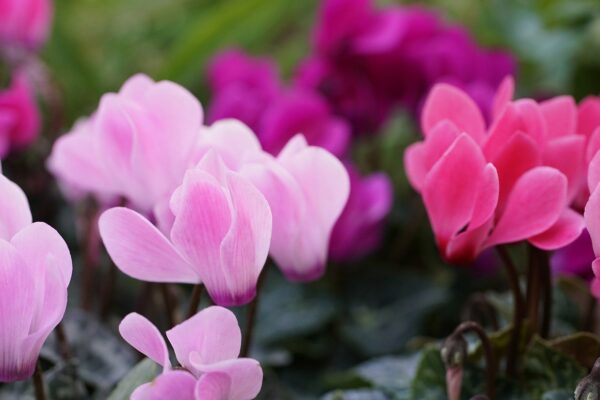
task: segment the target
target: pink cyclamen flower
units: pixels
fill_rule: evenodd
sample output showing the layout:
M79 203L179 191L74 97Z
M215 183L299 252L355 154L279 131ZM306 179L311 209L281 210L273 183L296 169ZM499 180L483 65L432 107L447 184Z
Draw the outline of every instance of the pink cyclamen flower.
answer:
M380 244L383 228L383 220L391 210L393 198L393 188L389 177L383 173L375 173L363 178L352 165L347 162L346 166L350 179L350 193L348 201L333 230L331 237L329 250L331 259L335 261L346 261L358 258L367 254Z
M34 93L25 73L17 72L13 75L13 79L10 87L4 90L0 90L0 157L4 157L13 149L21 148L33 142L38 136L40 129L40 117L39 110L37 106Z
M421 193L442 255L449 261L464 263L472 261L483 249L495 245L527 240L535 246L547 250L563 247L577 238L583 229L582 217L569 208L569 176L557 168L551 167L553 159L547 160L544 152L557 140L551 136L541 107L531 100L508 101L505 89L500 90L496 116L488 129L483 116L474 101L463 92L449 85L440 84L433 89L424 107L421 120L426 141L409 146L405 154L406 171L412 186Z
M302 133L310 145L322 147L339 157L346 153L350 143L350 127L343 119L333 116L326 101L318 93L305 89L295 89L281 96L268 108L263 117L259 131L259 138L264 149L273 154L280 152L290 139L298 133Z
M52 17L53 9L51 0L0 0L0 47L22 47L34 49L40 46L47 38L49 31Z
M17 185L0 175L0 190L3 194L0 203L1 220L0 227L0 315L0 382L9 382L26 379L32 376L43 344L48 336L63 318L67 302L67 289L72 273L72 261L66 243L54 229L44 223L32 223L32 217L25 194Z
M265 58L253 58L238 50L229 50L215 56L210 64L207 72L209 84L214 95L208 113L209 123L226 118L234 118L243 122L253 130L258 131L264 110L278 95L281 89L276 66L273 61Z
M265 198L251 182L238 173L228 169L215 151L210 151L203 157L198 166L187 171L180 187L176 189L170 200L170 210L174 216L170 232L165 236L143 216L127 208L113 208L103 213L99 221L100 233L108 252L115 263L123 272L137 279L154 282L203 283L215 303L226 306L246 304L255 297L257 280L266 260L269 249L272 221L271 211Z
M135 75L126 82L118 93L111 93L103 95L98 109L86 122L76 125L74 130L58 139L48 161L49 170L68 186L91 192L122 196L135 208L148 213L159 202L169 197L173 190L179 185L186 170L193 165L192 155L202 124L202 109L196 98L183 87L168 81L155 82L145 75Z
M135 400L174 398L185 400L251 400L257 396L262 386L263 373L259 363L255 359L245 358L238 358L241 346L241 332L235 316L230 310L217 306L211 306L201 311L194 316L170 329L166 334L174 350L178 362L185 369L172 369L166 344L158 329L149 321L139 314L131 313L124 318L119 327L120 334L129 344L164 368L163 373L152 382L139 386L130 397Z
M273 216L273 234L271 240L270 253L287 278L294 281L308 281L320 278L325 271L329 242L332 230L348 199L350 187L348 175L342 163L335 157L324 149L309 145L303 135L297 135L289 141L276 158L264 154L260 162L245 165L242 171L259 189L265 196L270 205Z

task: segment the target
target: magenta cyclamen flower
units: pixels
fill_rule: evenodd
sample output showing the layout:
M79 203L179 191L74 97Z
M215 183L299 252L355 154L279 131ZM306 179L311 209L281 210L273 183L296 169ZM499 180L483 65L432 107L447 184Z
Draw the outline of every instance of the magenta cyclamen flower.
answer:
M165 333L173 347L177 360L184 369L172 369L166 344L158 329L149 321L141 315L133 313L125 317L119 327L120 334L129 344L164 368L163 373L152 382L138 387L131 396L131 400L140 400L174 398L182 400L250 400L255 398L261 390L263 375L262 370L257 360L246 358L238 358L241 345L241 332L234 314L225 308L214 306L205 309Z
M66 243L54 229L43 223L32 223L32 217L26 197L21 189L6 178L0 175L0 190L3 196L0 205L0 315L0 382L9 382L27 379L33 374L41 348L47 337L63 318L67 302L67 289L72 273L72 261Z
M574 157L583 148L577 138L571 139L568 132L553 124L545 110L546 104L540 105L529 99L509 101L512 92L503 85L497 97L495 116L489 128L474 101L463 92L449 85L441 84L433 89L424 107L421 121L426 141L409 146L405 154L406 171L412 186L421 193L442 255L451 262L471 262L484 249L494 245L527 240L533 245L546 250L556 249L567 245L579 236L583 228L582 217L569 208L576 184L581 177L560 159Z
M157 282L203 283L214 302L220 305L229 306L245 304L254 299L258 277L264 265L269 249L272 221L271 211L265 198L251 182L239 174L228 169L215 151L209 151L195 168L188 170L183 179L183 183L173 194L170 200L170 209L174 218L168 237L164 235L143 216L127 208L113 208L103 213L99 221L100 233L108 252L115 263L124 273L141 280Z
M29 144L35 140L40 130L40 117L34 94L26 75L21 72L17 72L13 75L13 79L10 87L4 90L0 90L0 157L4 157L13 149L21 148Z
M339 261L345 261L364 256L378 246L381 240L384 219L391 210L393 198L393 188L389 177L383 173L377 173L362 177L352 165L347 162L346 166L350 179L350 193L348 201L332 232L329 251L332 260Z
M118 93L105 94L102 98L98 110L87 120L76 125L75 129L57 140L47 166L66 187L109 196L121 196L127 199L135 209L148 213L158 203L165 200L180 183L185 170L193 165L193 152L202 124L202 109L196 98L183 87L169 81L155 82L144 75L136 75L129 79Z
M0 0L0 47L17 47L36 48L42 44L46 39L48 35L52 17L52 0Z

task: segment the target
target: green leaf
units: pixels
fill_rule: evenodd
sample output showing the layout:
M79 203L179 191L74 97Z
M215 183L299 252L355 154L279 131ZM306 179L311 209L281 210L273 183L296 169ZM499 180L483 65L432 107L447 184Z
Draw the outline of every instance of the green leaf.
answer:
M575 360L582 366L589 369L592 367L595 361L600 355L600 336L586 332L581 332L568 336L555 339L548 343L554 349L571 357Z
M108 400L127 400L130 398L131 394L138 386L151 381L157 376L159 369L158 365L150 359L146 358L137 364L121 381L110 395Z

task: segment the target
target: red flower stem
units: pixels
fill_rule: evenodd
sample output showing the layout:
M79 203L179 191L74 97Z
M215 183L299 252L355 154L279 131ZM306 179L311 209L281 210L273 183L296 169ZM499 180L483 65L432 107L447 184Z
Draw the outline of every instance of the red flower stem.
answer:
M522 324L525 315L524 306L524 302L519 283L518 272L507 250L501 246L495 246L497 251L504 264L507 275L513 296L514 309L513 314L513 329L510 340L507 358L506 369L507 374L512 377L516 377L518 356Z
M33 377L33 381L35 396L36 400L47 400L47 398L44 384L42 372L39 360L36 364L36 366Z

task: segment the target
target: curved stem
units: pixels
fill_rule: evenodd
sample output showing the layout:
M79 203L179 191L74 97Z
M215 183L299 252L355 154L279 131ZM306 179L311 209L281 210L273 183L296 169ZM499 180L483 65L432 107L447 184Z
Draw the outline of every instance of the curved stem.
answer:
M483 328L477 323L473 321L467 321L460 324L450 336L459 335L463 335L464 333L471 332L475 333L479 338L483 347L486 365L486 393L490 400L494 400L495 396L496 362L495 357L491 343Z
M71 350L68 341L63 325L62 321L56 326L55 331L58 344L59 350L64 361L67 363L71 360L72 356Z
M43 378L40 362L38 361L36 365L35 372L34 370L33 380L35 395L36 400L46 400L47 398Z
M583 330L589 332L594 332L595 318L596 311L597 307L597 299L590 293L587 306L585 311L583 327Z
M547 338L550 333L552 313L553 292L551 272L547 253L540 251L540 266L543 289L543 303L544 305L542 317L541 329L540 333L543 338Z
M169 284L167 283L159 284L164 303L168 324L169 322L170 327L174 327L177 323L176 310L176 305L173 299Z
M202 284L198 284L194 286L191 297L188 310L187 317L188 319L195 315L197 311L201 301L202 294L203 288Z
M507 359L506 368L507 374L512 377L516 376L517 366L517 362L521 333L522 321L524 317L524 301L519 284L518 273L516 268L506 249L501 246L496 246L496 250L503 261L509 282L513 295L514 310L513 315L513 331L511 337Z

